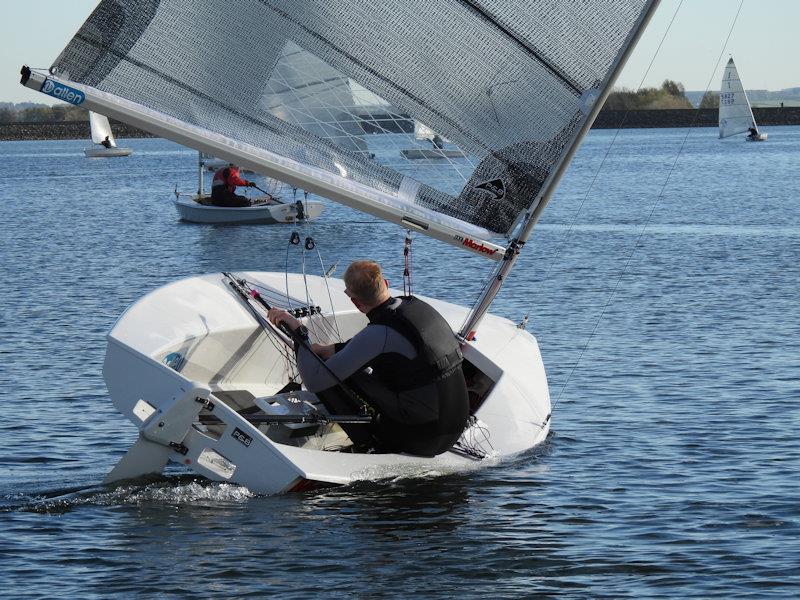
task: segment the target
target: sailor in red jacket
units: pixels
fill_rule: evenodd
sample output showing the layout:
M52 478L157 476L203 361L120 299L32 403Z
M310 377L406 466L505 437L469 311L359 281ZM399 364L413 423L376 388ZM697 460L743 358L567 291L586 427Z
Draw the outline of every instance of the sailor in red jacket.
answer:
M212 204L216 206L233 207L244 207L252 205L248 198L235 193L237 186L242 186L255 187L255 183L245 180L241 178L239 168L232 164L222 169L218 169L213 177L212 186Z

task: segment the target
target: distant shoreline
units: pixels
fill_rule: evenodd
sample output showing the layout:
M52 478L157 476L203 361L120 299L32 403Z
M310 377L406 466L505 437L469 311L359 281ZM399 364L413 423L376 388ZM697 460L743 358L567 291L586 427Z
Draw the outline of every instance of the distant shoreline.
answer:
M676 109L674 110L605 110L600 112L593 126L593 129L695 127L717 127L718 109ZM90 139L89 122L81 121L64 121L62 122L32 122L0 123L0 141L52 140ZM753 108L754 115L759 126L800 125L800 107ZM144 138L155 137L141 130L119 122L112 121L112 127L117 138ZM372 114L365 122L382 122L381 115ZM397 128L397 120L387 120L386 124L393 123L393 127L386 127L390 131Z

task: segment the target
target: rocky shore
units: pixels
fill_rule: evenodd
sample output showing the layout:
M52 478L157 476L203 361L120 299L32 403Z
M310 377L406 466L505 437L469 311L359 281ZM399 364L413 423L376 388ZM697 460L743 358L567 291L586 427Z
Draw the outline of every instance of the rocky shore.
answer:
M633 128L698 127L717 127L718 113L716 109L682 110L637 110L629 111L607 110L601 111L593 126L598 129ZM5 141L34 140L89 139L90 133L88 121L66 121L64 122L34 122L0 123L0 140ZM800 107L777 108L754 108L753 112L759 126L784 125L800 125ZM117 138L132 138L153 137L148 133L120 122L112 121L112 128ZM369 119L380 121L379 115L371 115Z
M63 121L61 122L30 122L0 123L0 141L44 140L91 139L91 134L88 121ZM111 120L111 126L116 138L132 138L155 137L141 130L116 121Z
M718 109L709 109L643 110L625 111L621 110L604 110L600 112L592 127L597 129L640 128L697 127L718 127ZM800 125L800 107L753 108L754 116L759 126Z

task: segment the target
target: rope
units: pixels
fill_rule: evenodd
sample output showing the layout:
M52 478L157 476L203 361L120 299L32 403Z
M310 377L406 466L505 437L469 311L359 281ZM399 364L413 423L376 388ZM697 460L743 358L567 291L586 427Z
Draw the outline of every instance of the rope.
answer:
M673 173L696 121L699 115L699 107L695 112L694 117L688 128L672 164L662 185L658 195L636 240L617 280L599 315L597 320L577 359L560 390L551 410L551 415L562 398L565 389L578 366L584 354L595 335L598 327L619 286L642 239L651 219L663 196L667 185ZM710 89L714 75L717 70L741 11L744 0L740 0L739 6L733 19L726 38L708 81L704 93ZM683 2L681 1L658 47L659 50ZM648 72L658 52L658 49L648 67Z
M412 286L412 266L411 243L412 245L411 231L407 229L404 244L404 248L403 252L404 256L403 287L405 297L413 295Z
M319 260L323 279L325 282L326 289L330 304L336 336L336 338L339 342L343 341L338 325L338 321L329 285L329 278L319 249L317 249L317 253Z

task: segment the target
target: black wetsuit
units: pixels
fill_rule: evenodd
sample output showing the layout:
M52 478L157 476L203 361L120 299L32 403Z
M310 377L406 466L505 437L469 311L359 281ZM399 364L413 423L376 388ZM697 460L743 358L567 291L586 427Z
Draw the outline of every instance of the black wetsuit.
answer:
M212 191L211 198L213 206L226 207L246 207L251 206L251 202L247 197L236 194L235 191L236 186L243 185L248 185L247 181L240 178L238 169L231 167L227 167L215 173L212 183Z
M448 450L457 440L465 428L469 413L468 395L462 369L460 348L451 329L442 316L426 303L414 297L391 298L367 314L370 324L347 343L338 345L336 354L326 362L328 370L305 348L298 349L298 364L304 383L309 390L316 392L332 412L353 414L359 408L338 389L329 369L362 395L378 414L375 423L368 427L356 425L345 426L345 430L356 444L367 445L373 437L380 451L433 456ZM371 374L364 370L371 367Z
M213 205L223 207L246 207L251 206L250 200L247 197L239 195L229 191L225 185L217 185L212 187L212 192L211 196Z

